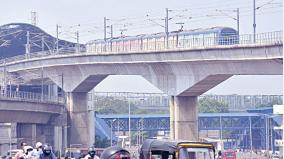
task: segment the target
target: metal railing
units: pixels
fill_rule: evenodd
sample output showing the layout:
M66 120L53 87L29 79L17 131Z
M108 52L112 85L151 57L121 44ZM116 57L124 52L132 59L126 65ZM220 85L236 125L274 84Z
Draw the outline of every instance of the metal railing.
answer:
M87 49L88 53L98 53L102 54L106 53L117 53L140 52L148 52L146 51L154 52L152 51L179 50L201 49L204 48L218 48L234 46L262 45L278 44L282 44L282 37L283 31L275 31L277 32L261 33L256 35L255 41L252 34L226 36L212 37L207 37L203 36L203 37L190 36L186 37L182 36L181 37L173 36L168 40L168 47L166 44L165 38L138 39L134 40L130 40L112 41L110 40L105 43L97 42L91 43L87 45Z
M3 65L14 62L31 60L41 58L54 57L58 57L72 54L78 56L86 54L101 54L130 53L149 52L153 52L183 50L197 49L208 48L224 48L234 46L239 47L252 45L252 46L280 44L283 44L283 31L276 31L272 32L256 34L256 38L254 39L252 34L228 36L222 37L208 37L194 38L196 37L188 38L176 38L168 40L168 48L166 45L165 38L159 38L163 40L152 38L153 39L133 40L125 40L115 41L109 40L105 43L93 43L87 44L87 49L79 50L75 48L63 49L57 52L51 51L47 51L31 53L23 55L16 56L0 60L0 66Z
M0 93L0 100L7 100L24 101L40 103L58 104L62 104L61 105L65 104L65 101L63 97L59 97L53 96L43 95L39 93L26 92L16 91L7 91L1 90Z

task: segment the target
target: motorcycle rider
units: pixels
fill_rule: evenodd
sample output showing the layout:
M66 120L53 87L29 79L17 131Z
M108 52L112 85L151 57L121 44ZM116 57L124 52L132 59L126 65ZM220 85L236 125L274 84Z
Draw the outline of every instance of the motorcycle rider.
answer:
M29 159L34 159L32 155L33 147L29 146L24 146L24 155L20 158Z
M32 158L35 159L39 159L40 158L40 154L44 153L43 152L42 147L42 143L41 142L37 142L35 146L35 148L31 153Z
M90 147L89 146L88 153L84 158L85 159L99 159L99 158L96 154L95 148L94 147Z
M52 147L50 145L46 144L44 146L43 144L43 149L42 150L43 152L44 153L40 154L39 159L57 159L53 152L52 151Z
M21 150L17 152L14 158L15 159L20 159L20 157L24 156L24 146L27 146L27 143L23 142L21 142Z

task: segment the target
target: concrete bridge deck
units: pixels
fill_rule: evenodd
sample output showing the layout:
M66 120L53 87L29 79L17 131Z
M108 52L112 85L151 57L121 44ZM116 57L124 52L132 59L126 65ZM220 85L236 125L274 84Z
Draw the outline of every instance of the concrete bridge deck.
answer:
M53 117L55 117L63 114L65 108L64 103L63 103L59 101L48 100L44 98L40 98L38 94L34 93L14 92L7 92L7 94L3 94L3 91L0 95L0 121L6 123L4 122L27 123L39 123L44 124L48 123L51 119Z

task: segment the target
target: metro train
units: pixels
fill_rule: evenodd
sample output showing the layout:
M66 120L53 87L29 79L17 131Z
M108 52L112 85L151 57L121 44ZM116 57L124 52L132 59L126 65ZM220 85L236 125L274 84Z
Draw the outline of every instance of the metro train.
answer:
M212 27L214 28L202 29L189 30L177 31L169 32L168 37L168 41L165 33L145 34L134 36L117 37L104 40L103 39L90 41L86 45L87 52L122 52L135 51L158 50L178 48L190 48L206 46L225 45L229 45L238 44L239 40L238 32L235 29L227 27Z

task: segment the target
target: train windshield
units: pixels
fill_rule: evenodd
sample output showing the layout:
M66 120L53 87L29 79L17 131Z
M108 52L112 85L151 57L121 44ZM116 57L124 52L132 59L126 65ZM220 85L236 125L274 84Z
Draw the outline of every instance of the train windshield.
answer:
M206 148L181 148L179 151L179 159L214 159L214 153L212 149Z

